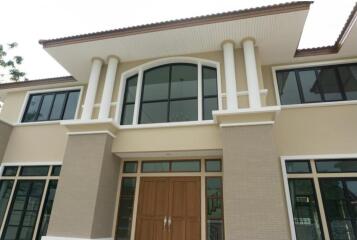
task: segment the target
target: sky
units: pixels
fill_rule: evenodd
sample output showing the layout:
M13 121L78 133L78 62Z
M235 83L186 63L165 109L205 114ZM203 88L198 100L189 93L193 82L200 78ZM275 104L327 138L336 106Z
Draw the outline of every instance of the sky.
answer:
M1 17L0 44L15 42L19 44L16 50L12 51L12 55L21 55L25 60L19 69L25 72L28 80L69 75L55 60L44 51L38 40L55 38L137 25L176 19L249 8L287 2L279 0L152 0L130 0L126 1L112 0L102 0L98 1L90 0L0 0ZM311 7L300 43L299 48L303 48L330 45L335 42L354 5L357 0L315 0Z

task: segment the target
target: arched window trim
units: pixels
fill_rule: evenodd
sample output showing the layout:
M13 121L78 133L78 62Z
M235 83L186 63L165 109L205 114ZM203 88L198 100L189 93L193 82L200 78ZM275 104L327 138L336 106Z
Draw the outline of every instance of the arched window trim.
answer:
M138 66L134 68L128 70L122 73L121 77L118 97L115 118L116 122L124 128L136 128L140 126L147 127L172 126L183 125L202 124L206 124L213 123L213 120L203 120L202 105L202 66L206 66L216 68L217 72L217 80L218 102L218 109L222 110L221 84L220 63L215 61L197 58L189 57L174 57L172 58L167 58L155 60ZM198 121L178 122L153 123L145 124L139 124L138 121L139 117L141 92L143 79L143 74L146 70L164 65L171 64L175 64L176 63L178 64L183 63L192 64L196 64L198 68ZM127 79L138 74L138 80L137 84L134 110L133 117L133 125L121 125L121 119L123 108L123 104L126 86Z

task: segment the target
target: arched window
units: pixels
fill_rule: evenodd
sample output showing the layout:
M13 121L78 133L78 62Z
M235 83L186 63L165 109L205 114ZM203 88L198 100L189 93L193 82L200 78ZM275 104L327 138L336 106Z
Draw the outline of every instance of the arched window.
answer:
M147 69L141 72L140 71L126 78L124 96L122 100L122 112L120 121L121 125L174 122L212 120L212 111L218 109L217 68L200 64L184 63L171 63Z

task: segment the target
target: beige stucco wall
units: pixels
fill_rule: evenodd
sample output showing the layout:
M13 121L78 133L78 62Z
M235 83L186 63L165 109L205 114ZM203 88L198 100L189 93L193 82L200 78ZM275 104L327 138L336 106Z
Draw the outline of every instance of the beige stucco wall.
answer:
M49 162L53 161L58 162L62 161L67 139L66 128L58 124L50 124L48 125L18 126L14 127L9 139L8 145L4 155L3 162L9 163L30 162Z
M357 105L344 105L340 106L335 106L317 107L294 109L283 109L277 118L274 128L276 135L279 155L298 155L321 154L338 154L357 153Z
M178 127L156 128L119 130L118 137L114 139L113 144L112 151L121 153L140 152L168 151L197 150L204 150L221 149L222 145L218 125L204 125L202 126L192 126Z
M12 130L12 126L0 120L0 162L2 162L2 159L4 155L8 142L8 140Z
M18 122L20 118L20 114L26 95L26 91L19 91L17 92L9 92L4 100L4 105L2 110L0 113L0 119L1 119L9 123L14 124Z

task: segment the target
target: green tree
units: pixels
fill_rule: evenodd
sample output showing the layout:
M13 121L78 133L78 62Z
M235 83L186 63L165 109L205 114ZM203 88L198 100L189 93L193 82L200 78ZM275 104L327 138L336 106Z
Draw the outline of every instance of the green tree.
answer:
M21 65L24 59L20 56L16 56L10 57L8 56L8 52L16 48L19 45L15 42L8 44L7 45L6 50L5 48L1 43L0 46L0 69L2 69L9 74L9 79L13 81L18 81L23 77L25 76L25 73L19 70L19 65ZM5 74L0 74L0 82L8 79Z

